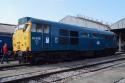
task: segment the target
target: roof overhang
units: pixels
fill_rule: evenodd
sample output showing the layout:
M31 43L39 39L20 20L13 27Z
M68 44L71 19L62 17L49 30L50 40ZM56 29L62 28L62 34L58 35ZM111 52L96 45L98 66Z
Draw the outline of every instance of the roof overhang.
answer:
M125 28L122 28L118 29L112 29L110 30L116 33L121 33L125 32Z

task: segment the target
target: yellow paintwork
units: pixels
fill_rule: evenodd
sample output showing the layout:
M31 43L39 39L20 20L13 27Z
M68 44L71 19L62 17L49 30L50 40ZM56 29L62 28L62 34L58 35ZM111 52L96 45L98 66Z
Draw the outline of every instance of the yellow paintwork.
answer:
M14 52L19 51L31 51L31 31L32 23L27 23L28 25L26 30L16 30L14 34L13 35L13 51L16 51Z

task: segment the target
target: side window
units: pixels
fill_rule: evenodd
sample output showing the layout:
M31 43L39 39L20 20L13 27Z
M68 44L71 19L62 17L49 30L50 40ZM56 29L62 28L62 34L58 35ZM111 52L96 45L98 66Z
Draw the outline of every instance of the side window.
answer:
M70 36L73 37L78 37L78 32L76 31L70 31Z
M69 42L69 31L65 29L60 29L59 32L59 43L63 45L67 45Z
M80 44L79 43L79 35L78 31L71 31L64 29L60 29L59 32L59 43L65 45L69 44L74 45Z
M89 33L85 32L84 32L80 35L83 37L89 37Z
M93 38L97 38L97 33L93 33L92 36Z
M75 45L79 44L79 33L76 31L70 31L70 43L71 45Z
M59 35L64 36L69 36L69 31L64 29L60 29L59 31Z

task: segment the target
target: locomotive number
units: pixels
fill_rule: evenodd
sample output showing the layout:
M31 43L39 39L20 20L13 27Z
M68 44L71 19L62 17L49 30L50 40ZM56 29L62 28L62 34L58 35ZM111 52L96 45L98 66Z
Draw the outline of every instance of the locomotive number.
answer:
M41 39L41 37L32 37L32 40L34 40L36 45L38 45L38 44Z

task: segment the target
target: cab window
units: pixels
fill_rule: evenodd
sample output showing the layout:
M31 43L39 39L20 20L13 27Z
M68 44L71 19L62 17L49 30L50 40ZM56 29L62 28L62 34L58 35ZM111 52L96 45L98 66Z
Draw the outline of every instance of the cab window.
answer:
M39 24L37 24L36 27L36 32L43 33L49 34L48 33L50 32L50 28L49 25Z
M36 32L38 32L43 33L43 25L37 24L36 28Z
M43 25L43 27L44 33L48 34L50 31L50 27L47 25Z
M32 24L32 32L36 32L36 24Z

